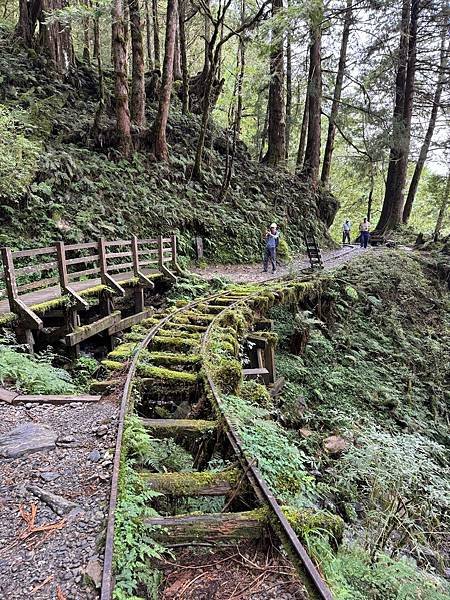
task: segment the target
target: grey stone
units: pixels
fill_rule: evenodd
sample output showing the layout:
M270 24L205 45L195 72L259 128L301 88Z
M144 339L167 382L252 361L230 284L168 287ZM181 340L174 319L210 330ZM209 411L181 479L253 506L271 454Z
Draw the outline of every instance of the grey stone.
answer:
M9 432L0 436L0 457L7 458L15 458L36 452L55 448L55 444L57 439L57 435L50 427L34 423L25 423L19 425Z
M95 586L95 588L99 589L101 585L102 577L102 566L98 559L99 558L91 558L88 563L84 571L85 578Z
M89 453L88 458L93 462L97 462L100 460L101 456L100 452L96 449L95 449Z
M42 479L47 482L53 481L54 480L60 477L60 475L59 473L51 472L44 472L40 474L41 479Z
M76 442L76 440L74 436L68 435L66 436L59 436L56 443L59 445L63 445L72 444Z
M61 496L54 494L34 485L28 485L27 489L31 492L37 497L49 506L54 512L60 516L62 516L74 510L80 510L80 507L76 504L68 500Z
M102 437L108 433L108 426L106 425L102 425L96 429L96 434L98 437Z

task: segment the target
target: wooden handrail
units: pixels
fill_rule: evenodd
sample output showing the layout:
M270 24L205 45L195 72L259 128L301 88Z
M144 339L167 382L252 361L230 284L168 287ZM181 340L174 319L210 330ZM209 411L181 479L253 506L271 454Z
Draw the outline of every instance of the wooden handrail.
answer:
M42 321L20 300L20 295L32 289L44 289L59 282L62 294L71 296L80 309L88 305L71 287L79 277L99 276L102 283L122 296L125 292L110 274L119 270L130 269L133 277L138 278L141 284L150 287L154 285L141 270L145 266L152 265L165 276L176 280L175 273L182 272L177 263L176 235L165 238L145 239L139 240L135 236L130 240L109 240L102 239L97 242L88 242L66 245L62 242L58 242L51 246L26 250L13 251L7 247L1 248L3 272L0 268L0 279L4 284L11 311L29 322L34 322L34 328L42 327ZM41 276L33 281L21 285L17 285L17 276L23 277L30 274ZM53 254L55 259L45 257L42 263L32 260L37 256ZM129 257L131 261L118 264L107 261ZM76 256L80 250L92 250L85 256ZM28 265L22 261L16 266L15 260L28 258L30 262ZM70 270L69 267L82 265L87 268L79 270ZM55 277L48 278L49 269L55 269ZM170 261L174 272L166 267ZM151 255L155 260L143 260ZM96 268L91 268L93 263L99 264ZM120 251L114 251L121 247L125 247ZM66 255L71 252L70 259Z

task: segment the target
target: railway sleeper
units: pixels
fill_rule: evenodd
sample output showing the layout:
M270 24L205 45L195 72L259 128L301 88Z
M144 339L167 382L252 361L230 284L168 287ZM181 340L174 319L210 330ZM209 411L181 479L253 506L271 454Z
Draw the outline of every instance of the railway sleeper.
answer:
M188 351L194 352L198 350L199 346L199 340L195 340L181 337L177 336L169 336L157 335L153 337L151 344L151 350L164 350L171 351L190 352Z
M209 471L182 472L164 473L153 473L146 471L140 471L140 475L147 485L153 490L168 496L177 498L184 497L217 496L228 496L233 494L237 487L242 475L238 469L228 469L219 472Z
M175 368L175 370L184 369L188 371L197 371L201 368L202 358L200 354L184 354L173 352L157 351L153 352L142 350L139 357L140 360L140 364L146 364L150 365Z
M143 418L142 422L145 428L148 429L152 436L160 438L172 438L176 439L183 438L190 441L194 441L206 435L213 435L216 431L218 426L217 421L196 419L149 419Z

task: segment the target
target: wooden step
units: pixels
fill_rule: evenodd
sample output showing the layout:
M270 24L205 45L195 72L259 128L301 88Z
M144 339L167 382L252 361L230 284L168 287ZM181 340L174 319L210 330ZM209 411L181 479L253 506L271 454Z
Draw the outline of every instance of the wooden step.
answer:
M260 516L259 511L248 511L237 513L216 513L197 515L188 515L168 517L157 517L144 519L144 523L149 526L157 526L162 528L151 533L160 539L169 542L185 543L202 541L215 543L228 540L247 539L258 539L263 535L265 528L265 522Z
M13 404L22 403L50 404L59 405L74 403L80 403L97 402L101 400L101 396L91 395L81 395L77 396L65 395L19 395L14 398Z
M240 472L236 469L229 469L229 470L217 472L209 471L162 473L153 473L146 471L140 471L141 476L149 486L153 490L172 497L227 496L237 484L240 478Z
M217 422L215 421L188 419L147 419L143 418L141 421L146 429L149 429L156 437L161 438L184 437L190 439L195 439L214 432L217 426Z
M268 375L269 373L268 369L264 368L252 368L250 369L243 369L243 376L246 377L254 377Z
M120 311L116 311L111 314L90 324L76 328L74 332L67 334L64 339L66 345L72 347L89 338L97 334L110 328L121 320L121 315Z

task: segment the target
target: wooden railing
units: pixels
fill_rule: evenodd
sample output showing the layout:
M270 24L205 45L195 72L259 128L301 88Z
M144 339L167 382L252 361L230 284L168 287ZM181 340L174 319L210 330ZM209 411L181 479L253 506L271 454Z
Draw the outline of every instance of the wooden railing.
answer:
M42 322L33 311L29 310L30 296L24 302L24 295L51 287L59 287L60 294L69 296L79 308L86 308L87 304L72 287L82 281L96 280L113 289L116 294L124 295L124 291L120 283L120 275L127 273L130 277L137 278L141 284L150 287L154 285L147 275L158 272L171 279L175 279L175 274L181 272L177 262L177 237L173 235L169 237L160 236L154 239L137 239L135 235L131 240L120 240L108 241L103 238L96 242L69 244L58 242L53 246L29 250L13 251L7 247L1 248L3 278L0 271L0 300L7 297L11 312L15 313L31 327L41 329Z

